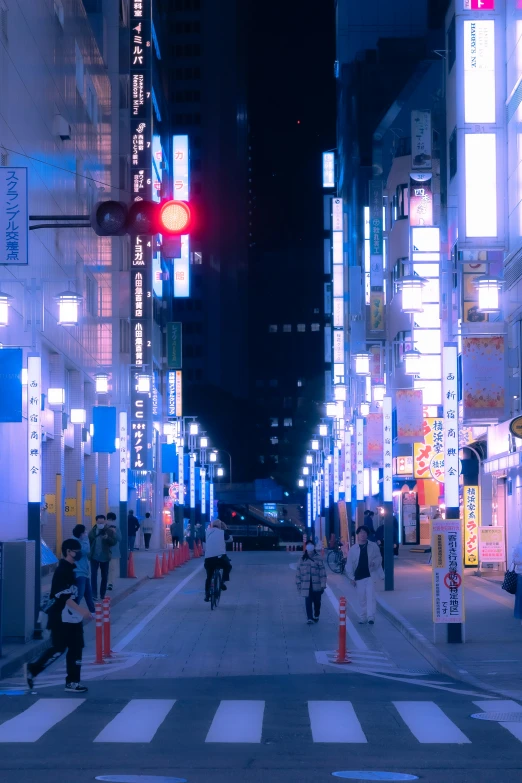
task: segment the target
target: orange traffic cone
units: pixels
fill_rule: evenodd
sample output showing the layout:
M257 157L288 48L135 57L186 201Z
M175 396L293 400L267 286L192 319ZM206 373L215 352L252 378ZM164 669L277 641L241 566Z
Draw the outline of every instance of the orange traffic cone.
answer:
M128 578L137 578L135 572L133 556L133 552L129 552L128 563Z
M169 571L168 568L168 563L165 549L163 552L162 561L161 572L162 570L162 575L168 575Z
M169 572L171 572L175 569L174 562L174 550L169 548L168 553L168 568Z
M193 547L193 558L198 558L199 556L199 552L198 543L199 542L195 541Z
M179 555L180 553L179 548L175 548L174 551L173 560L174 564L174 568L178 568L181 565Z
M189 547L188 542L185 542L184 546L185 548L185 562L188 562L190 559L190 551Z
M157 554L156 556L154 574L153 578L155 579L159 579L163 578L159 555Z

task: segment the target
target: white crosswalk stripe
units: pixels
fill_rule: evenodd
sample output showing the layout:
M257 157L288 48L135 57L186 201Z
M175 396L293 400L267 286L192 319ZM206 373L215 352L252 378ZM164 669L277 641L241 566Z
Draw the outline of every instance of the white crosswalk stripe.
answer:
M153 699L136 699L130 701L114 719L95 738L94 742L119 743L151 742L159 728L175 704L175 700Z
M12 743L35 742L54 726L75 711L85 700L73 698L66 699L41 699L23 712L0 725L0 743Z
M487 701L474 701L474 704L484 712L494 712L505 713L522 712L522 706L511 700L489 700ZM518 740L522 742L522 722L503 722L499 721L499 724L506 729Z
M420 743L429 744L443 743L448 744L467 744L471 742L456 725L446 715L438 705L429 701L393 701L395 706L401 717L412 733Z
M366 737L351 702L345 701L309 701L308 705L313 741L317 743L367 743Z
M209 743L260 743L261 741L265 702L254 700L229 700L221 702L213 720L205 741Z

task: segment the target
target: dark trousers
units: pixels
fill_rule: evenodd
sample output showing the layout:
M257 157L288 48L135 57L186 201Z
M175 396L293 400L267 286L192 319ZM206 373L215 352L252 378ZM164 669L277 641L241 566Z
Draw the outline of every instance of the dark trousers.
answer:
M144 533L144 537L145 549L149 549L150 542L152 533Z
M97 584L97 579L98 567L101 572L100 597L102 600L105 596L107 588L109 567L109 561L105 562L100 562L95 560L91 560L91 582L92 592L94 600L97 600L98 593Z
M128 537L128 545L129 551L134 551L135 547L136 534L133 535L129 534Z
M95 608L93 600L91 581L87 576L78 576L76 577L78 593L76 601L79 605L85 596L85 601L88 608L91 613L95 613Z
M66 662L66 683L80 682L82 652L84 644L82 623L61 623L51 633L51 645L36 661L29 665L29 672L35 677L60 657L67 649Z
M230 572L233 567L226 556L220 556L218 557L212 557L205 559L204 565L207 574L205 584L205 592L208 597L210 588L211 580L216 569L223 569L223 582L229 581Z
M308 619L318 618L320 614L322 592L315 592L310 589L309 594L305 599L305 604L307 616ZM311 612L313 607L313 613Z

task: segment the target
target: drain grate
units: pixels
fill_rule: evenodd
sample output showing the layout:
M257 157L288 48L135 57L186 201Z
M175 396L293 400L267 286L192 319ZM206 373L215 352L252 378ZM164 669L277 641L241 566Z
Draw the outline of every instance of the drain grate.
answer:
M472 714L471 717L478 720L501 722L522 722L522 711L518 712L487 712Z

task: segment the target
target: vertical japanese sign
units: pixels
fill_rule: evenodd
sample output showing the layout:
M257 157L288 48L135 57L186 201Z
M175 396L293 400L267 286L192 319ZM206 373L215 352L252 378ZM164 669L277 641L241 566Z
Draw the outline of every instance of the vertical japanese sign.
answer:
M311 528L312 522L312 498L310 489L308 489L307 494L307 527Z
M183 413L182 396L182 371L176 371L175 400L175 417L181 418Z
M414 110L411 114L412 163L412 168L416 170L430 170L432 167L432 140L431 117L431 112Z
M120 502L127 502L128 498L128 423L126 410L119 413L119 474Z
M188 201L190 192L189 144L189 137L185 135L174 135L173 140L173 195L176 200ZM182 235L181 240L181 256L174 259L174 297L179 298L185 298L190 296L190 244L188 235Z
M413 451L413 466L415 479L429 478L433 478L442 483L444 482L444 419L440 418L424 418L423 423L424 439L424 443L415 443Z
M41 358L37 356L28 356L28 363L27 393L28 403L27 409L28 423L28 503L41 503L42 497L42 448L40 419L41 415Z
M500 527L492 526L488 527L479 527L479 540L480 544L479 557L480 563L502 563L506 561L504 534L504 529Z
M202 515L206 514L206 472L204 468L200 468L200 488L201 510Z
M335 156L334 152L324 152L322 158L323 188L335 187Z
M167 368L171 370L182 370L182 322L168 322L166 328Z
M324 506L327 510L330 506L330 464L327 458L324 463Z
M432 524L432 579L433 601L433 623L464 623L464 603L462 569L463 560L460 524L460 520L434 520Z
M317 481L314 480L312 484L312 515L314 522L318 514L317 510L318 506L318 492Z
M147 374L152 379L153 270L152 266L153 238L145 236L132 236L131 241L131 325L132 331L131 362L134 367L131 372L130 468L136 470L150 470L152 466L152 401L150 393L137 392L137 374ZM152 9L151 0L131 0L130 39L130 73L131 93L130 116L131 148L131 192L133 201L151 200L153 196L152 119L152 54L151 39Z
M173 371L169 371L167 374L167 417L176 417L176 373Z
M27 167L0 167L0 265L28 265L28 206Z
M357 418L356 421L356 497L357 501L364 501L364 434L364 423L362 418Z
M464 495L464 564L467 566L478 566L479 544L480 509L479 486L465 486L463 491Z
M398 444L412 444L424 441L423 424L423 396L421 390L407 389L398 389L396 393L397 440Z
M190 508L194 509L196 505L196 476L195 472L196 468L196 455L191 453L189 456L189 488Z
M333 452L333 498L335 504L339 501L339 448L334 447Z
M409 211L409 222L411 227L428 226L433 226L433 204L432 181L432 173L412 172L410 176Z
M389 396L385 396L383 402L383 415L382 419L383 423L383 502L392 502L393 498L393 480L392 457L392 398Z
M344 479L345 498L348 503L351 503L352 491L352 485L353 481L352 476L352 441L350 433L347 429L344 434Z
M214 516L214 485L213 481L209 481L209 519L212 520Z
M443 392L444 414L444 470L445 502L447 508L459 508L459 439L457 385L457 344L445 343L443 350Z
M369 185L370 234L370 283L371 287L383 287L383 281L383 188L381 180L370 180Z
M184 441L181 437L179 441L178 452L178 480L179 488L178 501L180 505L184 505L185 493L184 461Z
M332 199L332 228L333 232L343 232L343 203L342 199L337 197Z

